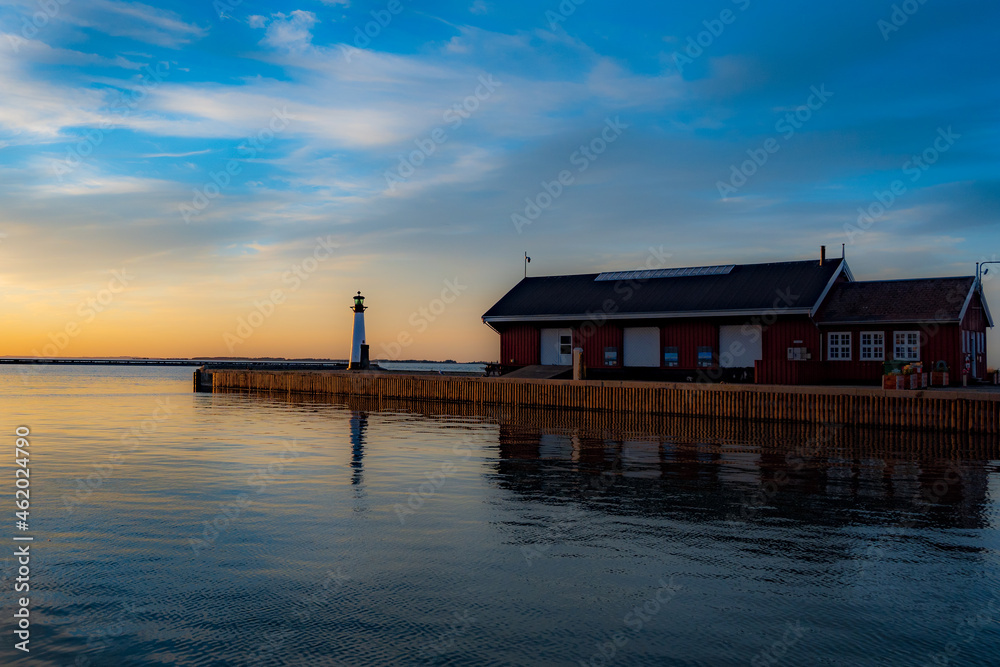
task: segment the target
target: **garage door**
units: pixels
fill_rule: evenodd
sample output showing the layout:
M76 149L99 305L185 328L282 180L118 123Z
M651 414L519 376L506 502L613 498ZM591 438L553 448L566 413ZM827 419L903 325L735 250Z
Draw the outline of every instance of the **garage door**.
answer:
M625 367L660 367L660 332L658 327L633 327L624 329L624 350L623 361Z
M760 325L737 325L731 326L725 325L720 327L720 336L719 363L722 368L754 368L754 361L762 359L762 333Z
M541 340L540 363L544 365L572 365L572 332L570 328L560 329L541 329Z

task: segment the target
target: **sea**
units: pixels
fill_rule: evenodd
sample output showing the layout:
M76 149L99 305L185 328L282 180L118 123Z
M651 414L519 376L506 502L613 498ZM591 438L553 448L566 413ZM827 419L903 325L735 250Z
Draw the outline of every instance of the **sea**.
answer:
M0 366L0 432L7 443L0 501L3 511L0 664L86 667L92 665L584 665L771 666L1000 665L1000 456L995 438L859 430L846 424L790 425L461 405L236 393L193 393L191 368Z

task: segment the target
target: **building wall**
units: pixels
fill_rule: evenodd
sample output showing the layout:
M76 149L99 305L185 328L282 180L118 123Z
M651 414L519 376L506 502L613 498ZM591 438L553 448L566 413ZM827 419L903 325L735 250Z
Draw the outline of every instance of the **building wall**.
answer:
M507 365L533 365L540 363L540 328L534 325L524 324L516 324L501 330L500 339L500 363Z
M598 326L591 323L586 323L574 328L574 347L579 347L583 349L583 358L587 368L621 368L623 355L623 329L616 324L606 323ZM618 351L618 365L611 367L605 366L604 347L616 347Z
M973 296L966 314L966 316L962 323L962 328L969 331L980 332L985 333L988 327L988 321L984 312L982 300L978 293Z
M709 346L713 348L713 354L716 361L719 353L719 324L712 322L684 320L669 320L661 323L661 348L668 346L677 346L679 350L679 369L698 369L697 358L698 346ZM661 351L661 367L663 362Z
M820 357L820 335L819 330L813 321L807 316L801 316L777 321L770 326L763 327L763 354L764 360L787 360L787 351L789 347L805 347L812 356L812 361L818 361Z
M953 374L953 381L960 370L961 344L958 324L914 323L915 324L831 326L822 326L822 358L825 362L826 375L830 382L878 384L884 371L884 361L861 361L861 333L879 331L883 332L885 343L885 360L892 360L894 352L894 333L898 331L917 331L921 333L920 359L928 371L932 370L937 361L944 360ZM852 334L850 360L829 360L828 355L828 341L827 334L848 332Z
M974 294L961 327L962 333L959 335L964 336L964 332L972 332L976 337L978 344L981 348L976 356L976 363L974 367L975 377L981 379L985 376L987 361L986 332L989 326L983 307L983 303L980 294Z
M763 327L763 360L757 364L756 382L771 384L811 384L824 382L878 385L883 372L883 361L862 361L860 357L861 333L871 331L884 332L886 359L892 359L894 332L899 331L921 331L921 360L929 371L938 360L944 360L952 371L952 382L960 382L962 363L962 330L986 331L986 321L980 310L971 307L962 329L956 324L927 324L824 326L820 329L806 316L786 317ZM698 346L711 346L717 361L720 324L737 323L721 321L672 320L628 322L629 326L660 326L661 348L676 345L679 349L679 370L696 370ZM623 330L619 323L606 323L599 326L589 323L566 323L545 325L571 327L574 334L574 347L584 348L583 359L590 369L623 368ZM501 363L508 365L530 365L540 363L540 324L516 324L503 329L501 335ZM828 360L827 333L844 331L852 333L852 360ZM788 347L806 347L813 358L809 361L787 361ZM613 367L604 366L605 347L617 347L619 364ZM985 355L978 367L985 370Z

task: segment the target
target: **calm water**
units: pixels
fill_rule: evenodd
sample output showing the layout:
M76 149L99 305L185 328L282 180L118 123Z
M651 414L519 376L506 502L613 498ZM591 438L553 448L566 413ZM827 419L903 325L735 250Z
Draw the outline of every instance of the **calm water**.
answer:
M899 439L832 428L753 427L678 419L607 423L596 417L505 409L477 417L457 407L325 403L235 394L192 394L190 369L42 368L23 377L17 368L0 366L0 429L8 440L4 497L8 519L3 556L5 628L0 663L23 665L900 665L1000 663L1000 464L995 442L958 438ZM14 509L14 428L31 428L31 654L13 650Z

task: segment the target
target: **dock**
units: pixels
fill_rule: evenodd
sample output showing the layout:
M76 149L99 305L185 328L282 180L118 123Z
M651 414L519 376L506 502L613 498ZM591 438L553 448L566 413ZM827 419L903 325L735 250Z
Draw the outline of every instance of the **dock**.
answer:
M895 431L936 431L990 435L1000 434L1000 392L969 390L892 390L864 387L759 385L543 379L522 378L438 376L380 372L199 369L194 374L195 391L272 393L288 395L337 396L465 404L476 406L517 406L572 411L647 414L766 422L862 426Z

